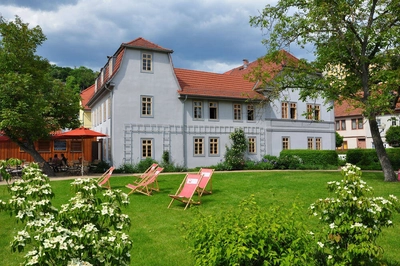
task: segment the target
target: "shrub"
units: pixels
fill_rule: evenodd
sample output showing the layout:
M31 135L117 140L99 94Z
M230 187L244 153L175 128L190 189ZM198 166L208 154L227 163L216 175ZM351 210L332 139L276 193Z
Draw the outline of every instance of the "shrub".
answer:
M195 265L309 265L312 259L310 255L310 244L312 240L305 227L298 217L297 209L295 208L289 211L284 211L278 207L272 207L266 211L257 206L253 195L248 200L244 200L237 209L222 212L216 216L204 216L198 213L192 223L183 225L187 232L187 239L192 243L191 250L195 258Z
M18 232L11 244L12 250L22 252L28 247L32 248L25 256L25 265L130 265L130 251L132 244L128 235L123 232L130 226L130 218L121 212L121 206L129 205L129 197L119 190L103 190L94 179L78 179L71 183L77 194L66 204L62 205L60 211L53 207L50 200L54 195L50 186L48 177L42 173L37 164L32 164L23 170L22 178L9 186L9 191L12 197L7 203L0 200L0 210L4 210L16 215L17 219L25 223L25 228Z
M231 133L229 137L232 141L233 142L231 146L231 147L226 146L226 151L224 156L225 162L225 166L230 169L226 169L229 170L240 170L244 168L245 163L245 159L244 154L247 148L247 140L245 135L243 129L239 128L240 129L235 129L235 131Z
M138 171L136 167L134 165L130 164L124 164L122 165L118 168L113 171L116 173L137 173Z
M319 150L299 149L295 149L293 150L283 150L281 151L280 156L291 155L295 155L301 158L303 164L308 165L320 165L320 168L323 168L325 166L331 165L337 167L338 165L338 155L336 151L334 150Z
M388 200L381 197L373 197L373 189L362 180L360 168L351 164L347 164L342 169L343 180L328 182L328 190L333 193L336 197L320 199L310 206L310 214L319 218L324 225L321 232L316 235L318 251L315 256L321 265L380 265L378 261L382 258L383 252L382 248L377 245L376 240L384 227L392 226L392 217L394 212L399 210L400 205L398 200L395 196L390 195Z
M104 173L108 168L109 170L110 166L107 162L103 161L100 161L92 171L95 173Z
M301 158L296 155L281 155L278 160L277 163L277 168L282 169L298 169L302 163L303 163Z
M153 163L157 163L156 161L151 158L147 158L143 160L142 160L136 165L135 170L140 173L142 173L146 171Z

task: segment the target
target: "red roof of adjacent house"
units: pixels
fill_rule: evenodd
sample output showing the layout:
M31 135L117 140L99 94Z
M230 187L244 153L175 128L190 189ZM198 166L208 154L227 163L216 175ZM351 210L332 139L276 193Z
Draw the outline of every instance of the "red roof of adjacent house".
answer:
M84 109L84 110L88 110L92 109L88 106L87 105L88 101L91 99L94 94L95 85L94 84L84 90L80 92L81 98L81 102Z
M360 108L355 108L348 103L347 101L343 101L341 105L335 102L334 107L334 114L336 118L350 116L361 116L362 114L362 109Z
M256 99L262 99L264 96L254 90L256 83L247 81L241 76L233 76L222 74L185 69L175 68L175 73L181 88L178 92L181 95L187 95L207 97L235 98L240 99L247 99L251 98Z
M241 66L228 71L223 74L230 75L242 76L250 73L253 69L257 67L261 67L262 72L270 74L270 76L268 81L274 78L276 74L278 74L289 61L295 64L300 60L285 50L281 50L279 53L279 57L282 61L280 64L271 62L266 63L262 57L254 61L249 63L246 59L243 60L244 64Z

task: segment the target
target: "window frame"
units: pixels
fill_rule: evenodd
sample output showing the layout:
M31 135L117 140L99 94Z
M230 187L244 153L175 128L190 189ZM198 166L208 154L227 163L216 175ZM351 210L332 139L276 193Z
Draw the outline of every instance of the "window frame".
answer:
M321 119L321 105L319 104L307 104L306 107L306 118L307 120L311 120L320 121Z
M209 156L212 157L216 157L220 156L220 150L219 146L220 144L219 137L209 137ZM216 153L215 151L216 149Z
M141 72L144 73L154 73L153 64L154 60L154 54L150 52L141 52ZM148 64L150 65L150 69L148 69Z
M253 104L249 104L246 106L247 112L247 121L255 121L255 109Z
M218 110L219 112L218 108L219 110L218 106L218 102L214 101L210 101L208 104L209 118L209 120L216 121L220 120L219 119ZM213 113L213 114L215 113L216 118L211 118L211 114ZM211 112L211 109L215 110L215 112ZM216 105L214 106L211 105Z
M314 149L314 138L312 137L308 137L307 140L307 149L312 150Z
M281 105L281 118L284 119L288 119L288 102L282 102Z
M196 157L204 157L205 155L205 139L204 137L200 137L196 136L198 137L193 137L193 156ZM201 149L202 153L200 153L196 152L200 149ZM199 145L200 148L196 147ZM202 141L197 141L200 140Z
M322 150L322 138L320 137L316 137L315 140L315 150Z
M44 152L51 152L51 141L49 140L38 140L37 143L37 150L39 153Z
M154 102L154 98L153 96L145 95L141 95L140 102L140 106L141 110L140 115L142 118L153 118L154 116L153 111ZM147 106L149 103L150 107L150 114L144 114L144 111L148 110ZM143 98L150 99L150 101L148 104L147 100L146 102L142 99L145 99ZM144 109L144 104L146 104L146 109Z
M247 138L248 144L248 153L253 155L257 154L257 140L256 136L250 136Z
M290 119L295 120L297 119L297 103L293 102L291 102L289 108L289 114L288 114L290 118Z
M203 115L203 101L194 101L192 102L193 110L193 119L196 120L204 120ZM197 111L196 113L196 109L200 109L200 117L196 117L198 113ZM196 103L200 103L200 106L196 106Z
M141 138L140 141L140 148L141 146L140 155L142 160L144 160L148 158L153 158L154 152L154 143L153 145L154 139L152 138ZM150 156L148 156L148 153L150 153ZM144 143L145 141L149 143ZM147 148L150 147L150 150Z
M286 136L282 136L282 150L286 150L290 149L290 137Z
M238 103L233 103L233 120L236 121L243 121L242 112L242 104Z

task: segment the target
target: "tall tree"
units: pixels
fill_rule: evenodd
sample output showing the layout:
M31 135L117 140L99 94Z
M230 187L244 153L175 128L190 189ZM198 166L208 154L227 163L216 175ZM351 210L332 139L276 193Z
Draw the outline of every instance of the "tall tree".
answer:
M54 175L53 171L35 148L34 142L40 139L49 139L50 133L63 128L74 128L79 126L79 120L78 115L80 107L80 95L70 90L66 89L62 82L50 78L51 67L48 60L36 55L36 48L42 44L46 38L39 26L30 29L17 15L14 21L7 21L0 16L0 130L23 150L31 155L36 162L43 162L45 174Z
M302 99L319 95L330 101L337 101L340 105L343 101L347 101L357 108L361 108L365 118L369 120L371 133L376 151L385 176L385 181L396 181L396 176L389 160L380 135L376 116L393 112L399 99L400 91L399 81L400 73L399 63L400 25L400 0L335 0L331 1L317 0L280 0L275 6L267 5L259 15L250 18L250 24L266 31L266 37L263 41L268 48L268 53L264 60L272 60L285 66L278 80L274 78L274 84L269 84L271 95L278 95L277 91L290 88L300 88ZM308 44L313 44L315 59L312 63L303 60L294 64L278 52L281 48L287 47L293 43L304 47ZM268 79L260 71L253 73L252 77L260 79L268 83Z

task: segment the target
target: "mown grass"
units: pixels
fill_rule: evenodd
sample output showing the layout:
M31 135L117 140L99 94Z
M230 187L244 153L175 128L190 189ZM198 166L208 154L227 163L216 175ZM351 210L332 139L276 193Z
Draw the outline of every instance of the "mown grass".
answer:
M182 204L175 202L170 209L166 209L170 201L168 194L174 194L185 174L161 174L159 178L160 192L154 194L150 197L140 194L130 194L131 204L123 210L132 219L132 224L129 234L134 243L131 253L131 265L193 265L193 258L189 251L188 242L184 237L185 233L182 229L182 222L188 223L196 217L195 209L205 214L216 214L228 208L236 208L241 201L253 194L259 206L267 208L272 204L279 205L289 208L294 204L303 210L305 221L310 229L316 231L320 225L315 218L308 216L307 211L308 206L319 198L331 197L326 189L326 182L341 179L341 174L337 171L262 171L258 172L215 172L212 179L213 195L202 196L202 204L184 211ZM11 253L9 243L22 224L16 224L16 220L5 213L0 213L0 247L0 260L3 265L18 265L23 259L23 254ZM394 227L385 229L378 242L385 249L385 258L390 265L400 265L400 255L397 250L400 245L400 239L398 235L400 224L400 215L396 214L393 220ZM382 172L364 172L363 179L374 188L375 196L382 196L387 198L390 193L400 198L400 183L385 183ZM70 188L71 180L51 181L52 187L56 196L52 201L57 208L67 201L74 194ZM112 188L129 192L125 185L133 180L132 176L112 176L111 181ZM0 200L9 197L6 186L0 186Z

